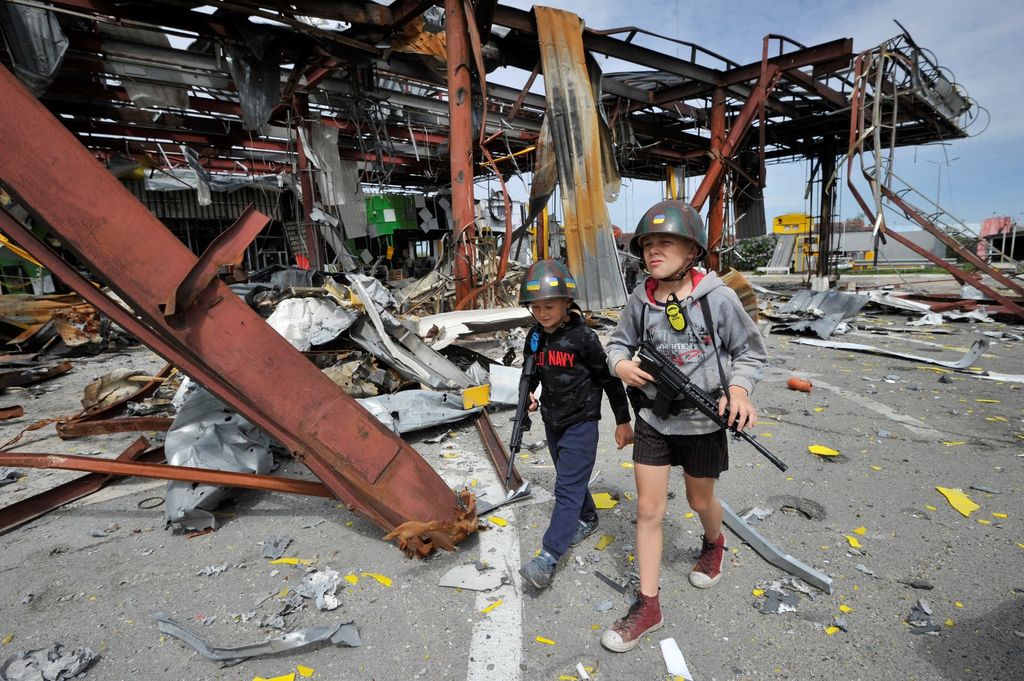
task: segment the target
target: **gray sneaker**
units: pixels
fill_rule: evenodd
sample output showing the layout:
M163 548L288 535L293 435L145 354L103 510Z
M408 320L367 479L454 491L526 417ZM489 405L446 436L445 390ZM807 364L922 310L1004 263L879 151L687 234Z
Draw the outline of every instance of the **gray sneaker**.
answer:
M550 585L555 569L555 563L549 562L543 555L539 555L524 564L519 570L520 575L536 589L543 589Z
M569 546L571 547L577 546L598 530L599 520L595 515L595 518L589 521L580 520Z

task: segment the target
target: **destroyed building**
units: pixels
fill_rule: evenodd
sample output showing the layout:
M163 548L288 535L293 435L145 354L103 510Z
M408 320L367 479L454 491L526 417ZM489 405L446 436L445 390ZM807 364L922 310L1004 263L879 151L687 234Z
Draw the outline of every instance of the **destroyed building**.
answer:
M993 229L983 250L964 244L962 223L903 184L886 159L899 147L965 138L975 116L974 102L904 30L880 46L857 52L850 37L809 46L782 35L754 38L763 59L743 64L688 41L639 28L590 26L573 13L538 6L529 12L495 2L225 2L50 0L1 3L0 182L4 332L18 363L34 361L45 351L84 352L134 337L169 363L159 374L106 375L94 385L95 400L56 427L62 437L134 431L167 433L163 448L133 445L115 461L25 454L2 465L65 467L99 476L62 495L78 499L117 475L168 478L167 520L197 532L215 525L216 488L241 487L331 498L366 520L411 556L451 550L478 531L488 509L529 486L518 470L488 499L450 485L402 435L430 426L468 420L495 471L514 470L491 411L514 403L518 375L511 366L530 316L515 304L522 266L546 257L561 258L577 276L580 305L597 316L626 302L622 258L607 209L627 179L663 182L666 196L689 201L706 216L711 249L705 267L722 271L722 258L739 240L766 234L762 189L776 164L809 160L808 192L816 214L807 216L805 272L813 290L789 298L738 283L746 310L780 332L815 335L792 343L894 357L997 382L1019 377L974 368L987 346L974 343L959 360L948 361L828 339L864 319L862 308L901 309L923 324L942 324L943 315L1024 319L1020 278L991 264L1013 262L1016 230ZM835 290L844 260L883 265L865 254L897 251L946 270L967 294L943 299ZM732 529L769 562L828 594L832 578L771 545L730 509ZM11 531L65 502L60 494L6 512L0 530ZM834 197L845 182L865 215L864 229L844 233ZM330 604L341 574L304 575L304 598ZM341 625L304 634L303 644L358 645L358 635ZM273 452L292 454L320 480L272 476ZM189 377L179 394L139 408L176 374ZM32 385L42 374L18 364L5 386ZM496 333L489 358L459 336ZM193 645L213 660L239 661L238 650ZM916 235L887 228L893 213L916 225ZM178 622L161 614L161 632L188 638ZM518 201L507 185L514 180L529 186L529 197ZM505 72L516 72L521 89L495 82ZM796 239L776 251L789 268ZM627 66L603 72L601 56ZM223 465L210 465L202 450L215 450ZM80 651L67 669L93 658ZM70 370L54 363L43 378Z

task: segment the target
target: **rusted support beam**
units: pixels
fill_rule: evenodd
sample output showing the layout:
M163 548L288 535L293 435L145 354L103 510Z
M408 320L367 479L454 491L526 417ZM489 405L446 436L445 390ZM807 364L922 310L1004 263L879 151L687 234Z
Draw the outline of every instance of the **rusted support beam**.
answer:
M427 9L437 3L432 0L395 0L388 7L391 14L391 22L389 28L394 31L400 28L419 16Z
M320 482L248 473L233 472L155 463L128 462L83 456L43 453L0 452L0 465L16 467L70 470L113 475L151 478L266 491L273 491L311 496L332 497L332 492Z
M720 248L723 236L725 200L724 179L725 175L723 171L710 189L711 203L709 209L707 221L708 231L708 247L707 262L709 270L718 272L720 261L717 251ZM725 127L726 109L726 90L720 87L713 92L710 129L711 135L711 155L713 159L725 159L729 156L724 153L726 134Z
M123 418L73 420L56 424L56 430L61 439L71 439L94 435L101 435L126 432L165 432L171 427L174 419L169 417L127 417Z
M213 241L163 306L163 313L167 318L186 310L204 289L217 278L219 269L224 266L240 264L245 251L255 238L270 222L270 218L260 214L251 204L236 221Z
M453 234L456 254L454 264L456 292L456 305L468 298L472 290L477 287L473 276L474 266L475 213L474 208L472 95L468 20L462 0L445 0L445 19L448 56L447 65L450 126L450 155L452 198Z
M346 504L388 532L404 522L456 522L456 495L412 448L378 422L253 312L221 281L212 282L183 314L180 325L170 325L158 308L195 264L197 258L84 149L6 69L0 69L0 127L7 137L0 147L0 184L40 224L49 227L81 263L109 285L134 312L130 314L112 302L6 211L0 209L0 228L85 299L297 455ZM55 166L76 182L56 185L50 180ZM427 547L412 540L417 553Z
M483 445L497 472L503 485L505 472L508 468L509 454L502 440L496 431L485 409L474 420ZM511 492L517 490L522 486L523 479L513 465L512 474L509 485L505 492Z
M739 145L768 94L773 88L779 76L779 71L777 67L769 65L766 70L766 78L760 79L733 123L720 154L712 158L707 171L691 202L694 207L700 211L724 171L725 165L721 158L731 156Z
M100 473L92 473L9 505L0 509L0 535L41 516L55 509L93 493L120 476ZM151 462L158 462L164 459L163 447L147 452L150 443L144 438L139 438L116 458L122 462L141 460Z
M853 38L841 38L835 40L768 58L768 64L776 67L781 71L786 72L804 67L833 62L842 61L849 63L853 56ZM761 73L762 60L748 64L725 72L722 76L721 82L724 86L746 82L758 78Z

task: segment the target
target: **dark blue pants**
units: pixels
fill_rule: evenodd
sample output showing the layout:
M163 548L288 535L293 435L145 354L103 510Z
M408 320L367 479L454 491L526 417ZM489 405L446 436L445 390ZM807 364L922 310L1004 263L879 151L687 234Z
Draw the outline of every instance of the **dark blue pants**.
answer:
M588 488L588 483L595 465L598 436L598 420L593 420L571 425L560 433L545 425L547 440L556 471L555 494L555 504L550 523L543 537L543 547L558 560L567 550L580 520L593 520L597 515L596 508Z

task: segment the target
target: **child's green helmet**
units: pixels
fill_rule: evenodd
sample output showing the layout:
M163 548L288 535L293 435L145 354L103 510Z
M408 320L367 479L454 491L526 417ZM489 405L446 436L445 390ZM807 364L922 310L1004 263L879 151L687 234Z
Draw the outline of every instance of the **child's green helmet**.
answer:
M532 302L557 298L576 298L576 283L572 275L562 263L552 259L546 259L535 263L529 267L521 282L520 291L520 304L526 305Z
M640 241L644 235L656 233L666 233L678 235L695 243L701 250L694 260L699 261L708 253L707 233L699 214L689 203L679 200L665 200L654 205L646 212L639 222L629 244L630 252L642 259L643 253Z

